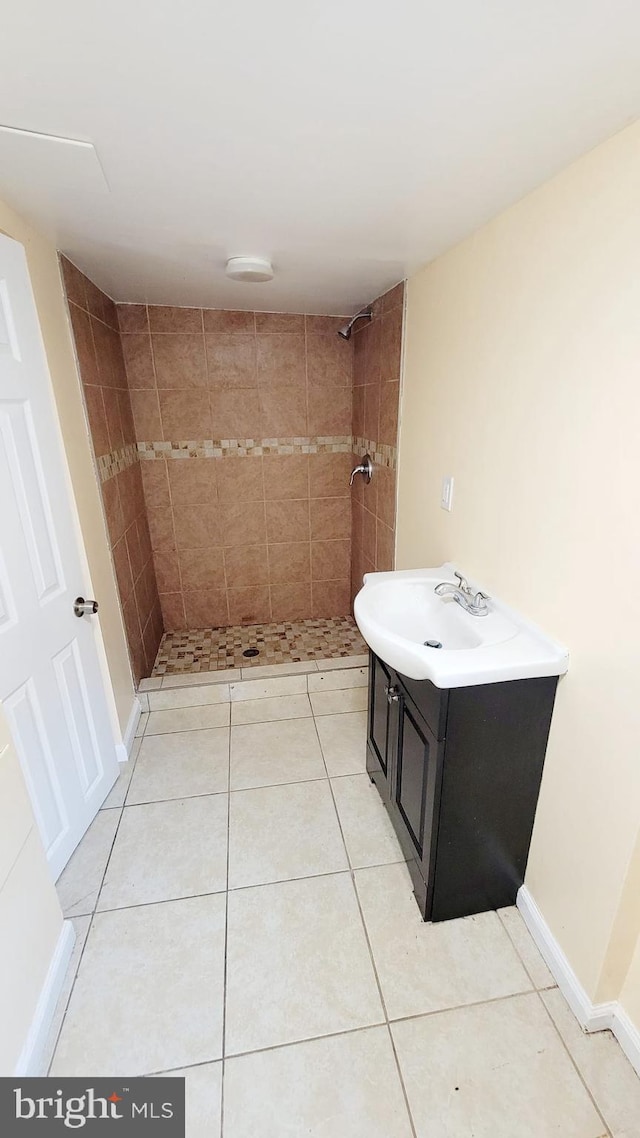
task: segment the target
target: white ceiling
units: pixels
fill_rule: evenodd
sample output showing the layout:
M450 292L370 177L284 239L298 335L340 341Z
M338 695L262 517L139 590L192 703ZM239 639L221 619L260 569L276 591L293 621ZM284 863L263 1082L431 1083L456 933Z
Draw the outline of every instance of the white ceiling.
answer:
M60 247L104 289L118 300L272 310L349 313L420 266L640 114L640 5L637 0L292 0L54 0L11 0L0 20L0 122L10 126L94 143L111 192L75 180L71 189L62 184L59 161L40 176L0 145L0 194L48 230ZM277 271L273 283L249 286L225 280L223 269L227 256L247 253L271 256Z

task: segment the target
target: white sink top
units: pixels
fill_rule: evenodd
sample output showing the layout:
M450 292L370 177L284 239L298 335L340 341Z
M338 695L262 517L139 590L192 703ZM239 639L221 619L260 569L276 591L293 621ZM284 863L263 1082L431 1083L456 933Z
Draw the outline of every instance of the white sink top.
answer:
M354 612L358 626L366 642L383 661L402 674L414 679L428 679L439 688L460 687L511 680L564 674L568 667L568 652L564 647L543 634L537 627L493 598L487 600L488 614L480 617L469 614L450 596L440 597L435 592L435 586L444 581L455 583L453 565L445 564L437 568L365 574L363 587L355 599ZM424 646L427 639L441 643L441 648ZM473 594L482 587L470 582Z

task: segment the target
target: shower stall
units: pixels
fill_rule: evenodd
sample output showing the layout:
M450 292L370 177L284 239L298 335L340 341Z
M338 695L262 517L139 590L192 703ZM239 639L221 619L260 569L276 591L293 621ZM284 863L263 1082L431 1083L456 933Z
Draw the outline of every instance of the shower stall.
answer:
M352 599L364 572L394 567L395 478L404 288L400 283L345 324L345 317L115 303L64 257L62 270L135 682L154 672L207 671L230 667L359 654L364 649L351 615ZM367 451L374 460L372 482L349 476Z

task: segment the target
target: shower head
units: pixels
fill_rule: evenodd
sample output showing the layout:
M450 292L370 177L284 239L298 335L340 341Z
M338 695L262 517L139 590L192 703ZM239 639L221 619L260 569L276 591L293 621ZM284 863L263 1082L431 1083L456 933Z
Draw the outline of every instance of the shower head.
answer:
M372 316L372 307L369 306L355 315L350 321L338 330L338 335L347 340L351 339L352 330L355 323L360 319L366 319L370 320Z

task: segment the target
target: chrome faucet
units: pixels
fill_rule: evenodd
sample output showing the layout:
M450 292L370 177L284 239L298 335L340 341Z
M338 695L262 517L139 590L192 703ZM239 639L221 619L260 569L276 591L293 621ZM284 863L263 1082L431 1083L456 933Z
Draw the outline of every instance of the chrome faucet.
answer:
M435 587L435 593L441 596L451 595L454 601L460 605L467 612L471 615L480 617L488 614L489 610L486 603L488 596L479 591L474 595L465 578L455 570L454 575L459 583L442 582Z

